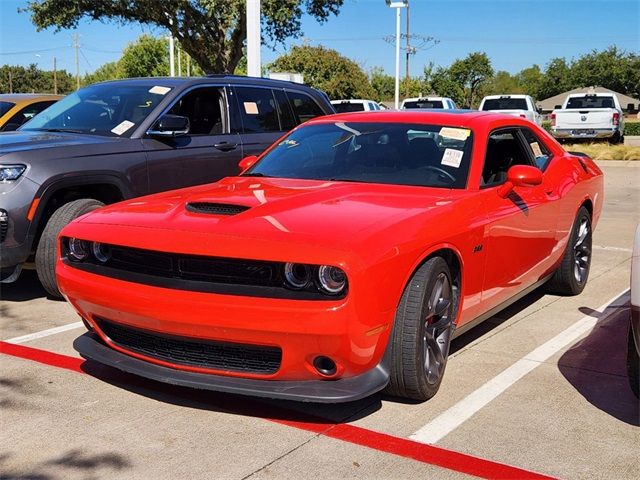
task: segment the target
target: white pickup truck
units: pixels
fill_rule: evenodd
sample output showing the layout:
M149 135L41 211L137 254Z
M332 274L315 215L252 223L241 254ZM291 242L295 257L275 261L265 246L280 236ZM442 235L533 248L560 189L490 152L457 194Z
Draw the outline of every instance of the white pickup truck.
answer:
M527 119L539 125L542 125L542 115L534 100L531 96L522 94L514 94L510 95L492 95L484 97L479 107L479 111L491 111L495 113L502 113L516 116Z
M612 93L588 93L584 94L569 94L561 109L554 110L551 114L551 132L554 137L560 140L571 139L575 140L584 139L608 139L612 143L620 143L624 140L623 136L624 126L624 116L617 96Z

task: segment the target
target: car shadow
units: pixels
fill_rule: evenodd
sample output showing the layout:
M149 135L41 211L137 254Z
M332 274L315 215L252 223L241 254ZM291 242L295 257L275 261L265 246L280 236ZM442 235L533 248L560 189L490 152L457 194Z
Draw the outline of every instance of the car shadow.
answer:
M0 301L21 302L32 300L39 298L47 298L54 301L64 301L63 299L59 299L49 296L42 286L35 270L23 270L18 279L12 283L0 283Z
M635 426L640 426L640 404L630 388L627 376L626 363L629 310L625 307L619 307L616 312L599 320L587 337L575 343L558 359L558 368L567 381L593 406L623 422ZM588 315L596 316L597 312L593 312ZM584 313L590 309L581 309Z

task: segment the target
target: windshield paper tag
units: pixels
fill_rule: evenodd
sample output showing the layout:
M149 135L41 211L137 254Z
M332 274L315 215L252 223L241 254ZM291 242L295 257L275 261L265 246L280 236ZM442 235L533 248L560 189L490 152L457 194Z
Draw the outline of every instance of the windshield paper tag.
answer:
M463 152L459 150L452 149L446 148L441 163L442 165L451 166L449 167L459 168L463 157Z
M255 115L259 114L258 107L256 102L243 102L244 108L246 113L251 115Z
M531 142L530 145L534 154L535 157L539 157L543 156L543 154L539 145L538 142Z
M466 129L446 127L443 127L439 133L441 137L459 140L464 141L468 138L470 134L470 130Z
M131 128L134 124L134 123L127 120L125 120L111 130L111 132L115 134L120 136L121 135Z
M149 91L149 93L155 94L164 95L169 92L172 89L168 87L158 86L153 86Z

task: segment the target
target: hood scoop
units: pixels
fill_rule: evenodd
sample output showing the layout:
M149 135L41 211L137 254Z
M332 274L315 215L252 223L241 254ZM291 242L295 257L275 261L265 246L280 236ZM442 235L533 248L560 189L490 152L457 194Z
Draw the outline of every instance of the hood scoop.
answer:
M193 213L215 215L234 216L247 210L251 207L244 205L238 205L222 203L200 202L191 202L186 204L186 210Z

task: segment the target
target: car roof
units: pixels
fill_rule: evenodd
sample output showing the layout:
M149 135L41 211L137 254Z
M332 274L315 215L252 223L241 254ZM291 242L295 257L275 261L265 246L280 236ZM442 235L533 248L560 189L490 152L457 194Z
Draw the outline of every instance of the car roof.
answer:
M0 101L12 102L13 103L22 102L32 100L44 100L59 99L63 98L63 95L44 94L13 93L15 94L0 94Z
M152 86L163 86L174 87L195 85L213 83L211 82L238 85L259 85L283 88L290 88L311 89L313 88L303 84L294 82L257 77L250 77L238 75L214 74L197 77L147 77L113 80L99 83L107 83Z
M499 120L501 117L510 121L516 118L509 115L502 115L489 112L470 110L440 110L418 109L412 109L408 110L397 110L375 111L341 113L314 118L304 124L328 123L332 123L337 121L344 122L352 121L361 123L366 122L382 122L405 123L432 124L438 124L465 127L470 127L485 119L487 116L489 120Z
M371 102L372 103L378 103L374 101L366 99L339 99L337 100L331 100L332 105L333 104L352 103L367 103Z

